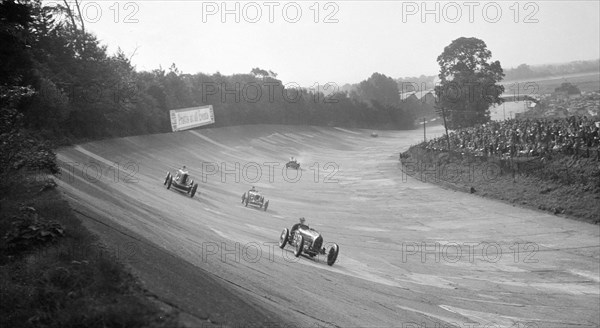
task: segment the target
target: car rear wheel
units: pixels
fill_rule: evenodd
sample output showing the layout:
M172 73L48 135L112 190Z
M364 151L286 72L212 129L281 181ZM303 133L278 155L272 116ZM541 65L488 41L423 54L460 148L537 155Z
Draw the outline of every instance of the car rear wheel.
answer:
M191 192L190 198L191 197L193 198L196 193L198 186L198 184L196 184L192 187Z
M279 246L282 250L285 247L288 241L289 235L289 230L286 228L284 228L280 236L279 242Z
M304 240L303 236L299 236L299 237L296 243L296 248L294 253L295 257L299 257L303 250ZM296 236L298 236L298 232L297 231Z
M246 193L244 193L241 198L241 203L244 203L246 198Z
M171 189L170 188L172 184L172 179L169 175L169 178L167 182L167 189Z
M331 266L336 262L338 255L339 251L339 247L337 244L333 244L328 253L327 259L327 263L330 267Z
M264 205L264 211L266 211L268 207L269 203L269 201L266 201Z
M247 208L249 201L249 197L246 197L245 200L245 205Z
M168 181L169 180L171 176L170 177L170 172L167 172L167 174L164 181L164 185L167 185Z

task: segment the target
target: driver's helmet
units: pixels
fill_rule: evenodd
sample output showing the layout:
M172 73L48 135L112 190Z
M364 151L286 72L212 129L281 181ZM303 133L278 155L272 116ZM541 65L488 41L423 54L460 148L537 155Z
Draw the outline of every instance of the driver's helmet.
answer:
M302 217L299 219L300 223L300 224L305 225L305 221L306 221L304 217Z
M188 172L186 166L184 165L183 167L178 170L178 174L181 175L188 174Z

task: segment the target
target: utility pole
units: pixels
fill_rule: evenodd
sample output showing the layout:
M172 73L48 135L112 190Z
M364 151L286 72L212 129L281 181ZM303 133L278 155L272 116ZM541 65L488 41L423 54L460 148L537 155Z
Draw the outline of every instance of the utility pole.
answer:
M446 116L445 110L443 106L437 106L437 105L433 107L437 110L435 111L439 113L441 112L441 117L442 115L445 131L448 150L450 150L450 145L448 131L447 125Z
M424 116L423 119L423 126L424 130L423 128L424 138L424 142L426 142L426 120Z

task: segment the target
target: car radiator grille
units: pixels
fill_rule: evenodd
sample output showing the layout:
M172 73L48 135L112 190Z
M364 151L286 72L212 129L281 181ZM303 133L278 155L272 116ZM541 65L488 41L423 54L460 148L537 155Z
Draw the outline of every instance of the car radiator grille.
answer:
M316 250L320 250L322 246L323 242L323 238L320 236L319 236L314 240L313 247Z

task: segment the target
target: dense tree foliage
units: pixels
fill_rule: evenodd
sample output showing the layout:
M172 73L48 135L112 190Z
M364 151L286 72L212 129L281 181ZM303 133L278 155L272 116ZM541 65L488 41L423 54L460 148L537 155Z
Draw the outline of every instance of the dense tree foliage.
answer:
M40 133L43 138L63 142L71 140L92 139L170 131L169 110L211 104L215 111L215 126L267 123L276 124L302 124L373 128L411 128L414 119L399 104L398 91L393 80L377 73L364 83L360 96L352 97L346 92L326 92L323 88L305 89L283 85L275 72L257 67L247 74L226 76L219 74L184 74L174 64L167 70L160 68L150 71L136 71L127 55L120 50L111 55L93 34L86 32L77 10L55 3L50 7L43 5L40 0L32 1L5 0L0 3L2 15L0 37L3 45L0 55L0 85L6 90L23 87L33 90L12 106L22 117L23 127Z
M576 86L568 82L563 82L560 87L555 88L555 93L562 93L566 95L576 95L581 94L581 93L580 89Z
M356 91L358 98L371 102L375 101L381 104L389 106L399 106L400 102L400 97L397 83L391 78L379 73L374 73L370 78L360 83Z
M489 121L490 117L489 109L492 104L501 104L503 100L499 97L504 91L504 87L498 84L505 76L499 61L491 61L492 53L487 47L484 41L476 38L468 38L462 37L455 40L438 56L437 60L440 67L440 84L435 87L438 98L438 106L445 117L449 128L454 129L471 126Z

